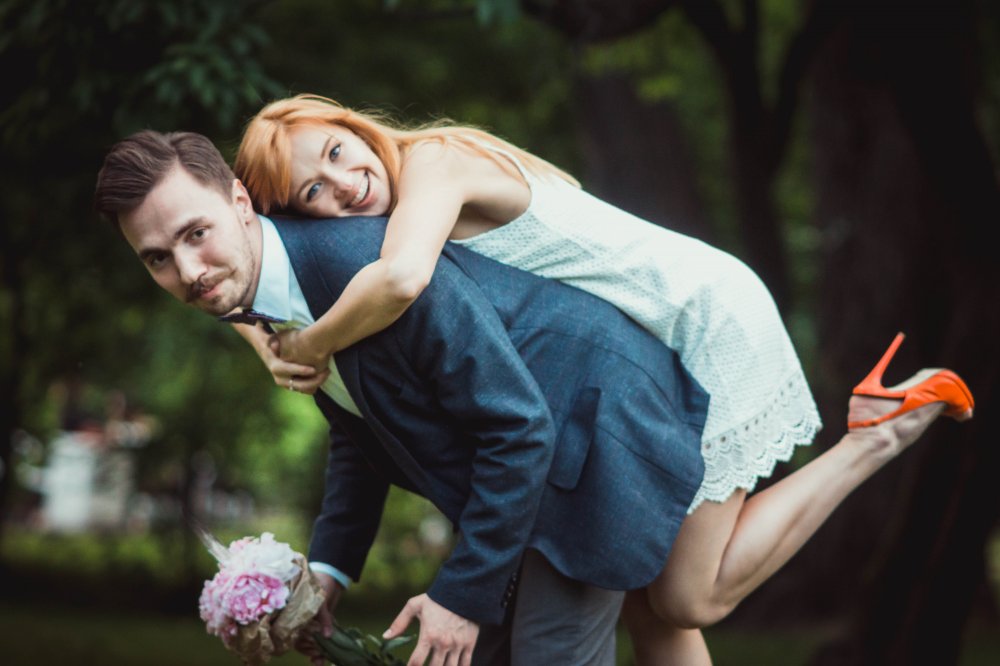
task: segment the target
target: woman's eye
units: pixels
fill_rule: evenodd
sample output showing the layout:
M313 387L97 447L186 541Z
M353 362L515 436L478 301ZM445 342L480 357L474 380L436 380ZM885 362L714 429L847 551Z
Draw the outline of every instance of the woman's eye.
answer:
M341 151L341 145L336 143L330 150L328 156L331 161L334 161L339 155Z
M307 202L311 202L315 197L318 193L320 189L320 184L316 183L311 186L307 192L306 199Z

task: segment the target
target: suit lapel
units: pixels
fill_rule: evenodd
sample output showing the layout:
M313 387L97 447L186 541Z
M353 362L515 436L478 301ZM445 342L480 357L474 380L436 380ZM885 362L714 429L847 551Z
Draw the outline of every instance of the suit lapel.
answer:
M317 234L325 234L329 243L335 227L311 222L307 230L304 223L278 219L273 220L285 246L297 278L310 310L315 318L319 318L333 303L352 275L338 276L337 284L330 285L322 273L318 259L312 250ZM376 435L391 458L421 494L438 506L444 506L438 500L435 484L425 470L382 422L376 417L367 400L361 384L361 373L358 343L335 354L334 361L346 388L361 413L363 418Z

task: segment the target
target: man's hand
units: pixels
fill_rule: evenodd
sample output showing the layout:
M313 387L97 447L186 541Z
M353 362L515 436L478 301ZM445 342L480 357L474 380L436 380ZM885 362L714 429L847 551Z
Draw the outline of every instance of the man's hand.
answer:
M452 612L430 599L425 593L410 599L390 627L382 636L388 640L402 634L415 618L420 622L420 632L418 641L407 666L423 666L430 656L429 666L470 666L473 651L478 635L478 625Z
M326 662L313 638L313 633L318 632L326 637L331 637L333 629L333 612L344 589L335 579L327 574L315 571L311 573L323 589L326 597L326 602L319 610L312 622L302 631L294 648L307 657L314 666L324 666Z

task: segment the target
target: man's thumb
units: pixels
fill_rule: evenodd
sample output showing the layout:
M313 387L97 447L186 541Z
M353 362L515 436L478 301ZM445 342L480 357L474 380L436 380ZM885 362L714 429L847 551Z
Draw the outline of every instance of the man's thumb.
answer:
M321 626L321 632L323 636L328 638L332 636L333 630L333 624L332 615L326 605L322 606L318 615Z

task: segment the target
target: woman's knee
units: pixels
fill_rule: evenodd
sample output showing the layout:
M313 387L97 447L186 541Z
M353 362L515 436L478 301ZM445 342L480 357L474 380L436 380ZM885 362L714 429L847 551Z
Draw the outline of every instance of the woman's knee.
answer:
M709 598L691 595L687 596L674 594L666 597L655 595L650 595L649 604L653 612L661 619L681 629L702 629L718 622L727 616L735 607L736 603L727 603Z

